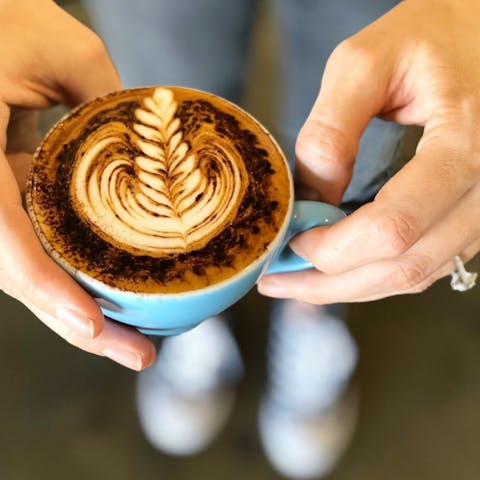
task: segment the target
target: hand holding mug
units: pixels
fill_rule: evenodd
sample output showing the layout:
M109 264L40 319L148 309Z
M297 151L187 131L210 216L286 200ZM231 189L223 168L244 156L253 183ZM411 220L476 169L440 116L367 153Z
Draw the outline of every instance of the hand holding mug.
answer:
M45 253L36 237L29 219L22 207L20 189L13 172L21 172L32 157L18 145L12 150L14 144L7 134L12 108L41 109L59 103L73 105L120 88L121 83L101 41L95 34L67 14L51 0L7 0L0 3L0 16L2 23L0 34L0 55L2 62L0 75L0 288L23 303L49 327L69 342L82 349L100 355L106 355L129 367L139 370L149 365L155 357L154 347L148 339L136 331L104 318L96 302Z
M312 226L331 224L345 215L337 208L317 202L294 202L292 180L286 159L274 139L256 120L234 104L209 93L186 88L159 86L118 91L74 109L51 130L36 152L27 195L27 206L37 234L52 257L95 297L108 317L138 328L142 333L162 335L178 334L221 312L233 304L252 288L263 270L288 271L309 268L310 264L287 252L286 244L293 235Z
M420 292L455 269L454 257L459 256L466 262L480 251L480 144L478 140L480 125L480 102L478 92L480 77L478 26L480 2L476 0L406 0L372 24L337 47L327 65L318 97L297 141L298 179L320 198L335 204L339 203L351 177L360 138L371 118L375 116L405 124L423 125L425 129L415 156L380 191L374 201L364 206L335 226L311 230L297 237L291 247L300 255L310 260L316 269L308 272L263 277L259 285L260 292L273 297L287 297L318 304L372 300L396 294Z

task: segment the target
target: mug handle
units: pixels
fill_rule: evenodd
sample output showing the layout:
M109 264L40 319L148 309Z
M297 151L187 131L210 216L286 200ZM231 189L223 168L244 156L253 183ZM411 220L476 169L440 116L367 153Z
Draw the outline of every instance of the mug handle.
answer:
M332 225L346 216L342 210L332 205L320 202L312 201L294 201L292 217L284 240L280 247L264 272L264 274L280 273L284 273L309 269L313 268L311 262L298 256L287 246L292 239L297 234L318 226Z

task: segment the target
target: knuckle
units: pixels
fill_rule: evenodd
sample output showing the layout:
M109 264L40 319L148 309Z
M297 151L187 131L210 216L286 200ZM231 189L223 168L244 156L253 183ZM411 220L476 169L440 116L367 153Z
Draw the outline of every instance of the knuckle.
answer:
M300 133L295 148L295 152L298 157L311 156L317 158L321 158L325 157L334 159L340 157L344 157L346 153L351 153L347 147L349 141L343 131L318 119L312 118L307 125Z
M354 153L351 148L351 144L350 140L342 130L319 119L311 118L299 134L295 149L296 156L300 159L311 159L317 161L325 161L332 162L351 157L353 161Z
M95 32L89 31L85 38L80 47L82 50L83 57L87 59L97 65L100 64L100 65L109 61L108 56L107 50L102 40Z
M416 240L418 236L417 220L411 215L401 210L395 210L387 213L381 216L376 226L376 232L379 236L385 246L385 253L390 256L397 256L405 253L408 249Z
M408 293L421 293L425 291L430 287L437 281L435 280L437 279L429 277L425 279L413 289Z
M417 258L416 260L404 259L396 263L391 273L391 281L395 289L402 291L408 291L412 293L417 293L423 291L429 286L427 278L429 269L428 266L428 262Z
M344 40L337 45L333 51L327 63L327 68L338 65L344 67L346 63L349 65L360 66L362 71L365 72L375 71L376 66L375 57L372 53L372 49L359 38L357 36L353 36Z

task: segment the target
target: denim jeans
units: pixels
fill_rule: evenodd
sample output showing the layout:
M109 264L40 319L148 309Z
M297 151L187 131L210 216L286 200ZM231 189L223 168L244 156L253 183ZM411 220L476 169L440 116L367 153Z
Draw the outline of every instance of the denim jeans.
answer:
M94 26L105 42L126 87L165 84L183 85L212 92L237 103L241 102L241 96L248 58L252 28L258 2L253 0L84 0L89 9ZM336 45L374 20L398 3L394 0L270 0L271 11L280 30L278 47L282 74L274 130L288 158L293 160L295 139L316 98L327 59ZM370 200L388 179L397 163L398 148L405 129L396 124L373 119L362 137L352 180L343 198L344 208L348 211ZM295 320L303 309L296 302L275 300L271 315L276 321L271 322L268 353L269 375L269 393L275 399L275 378L269 374L276 371L283 372L290 364L293 352L300 352L307 337L301 328L286 349L275 350L276 339L287 337L278 334L289 322L277 322L284 310ZM325 336L308 338L308 344L317 342L320 348L327 348L337 365L343 365L346 358L357 358L354 343L331 341L331 345L325 346ZM295 375L303 381L302 385L317 385L324 377L319 376L317 363L299 365ZM324 321L326 312L339 320L345 317L346 309L341 305L329 305L318 308L316 322ZM346 384L354 368L354 359L341 381ZM298 398L311 392L311 387L298 392ZM338 385L338 378L330 378L330 385ZM283 392L281 383L278 392Z
M252 25L259 2L252 0L84 0L90 12L94 26L105 42L124 82L127 87L160 84L177 84L209 91L239 103L249 50ZM271 0L270 10L276 19L280 30L279 45L282 69L282 81L275 129L288 158L294 158L295 139L315 100L325 65L330 53L338 43L361 29L397 4L394 0ZM404 132L403 126L373 118L362 138L352 180L343 198L343 202L360 204L370 200L391 175L399 144Z

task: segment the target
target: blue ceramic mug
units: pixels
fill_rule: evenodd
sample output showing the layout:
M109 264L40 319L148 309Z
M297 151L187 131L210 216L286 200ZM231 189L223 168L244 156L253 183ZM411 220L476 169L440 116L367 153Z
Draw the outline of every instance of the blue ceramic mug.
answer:
M283 224L276 237L268 246L263 255L244 269L233 276L219 283L200 289L186 292L166 294L158 293L133 293L114 288L92 278L80 271L72 271L71 266L59 259L63 267L87 290L94 296L106 316L122 323L136 327L142 333L161 336L174 335L190 330L206 319L223 311L237 302L255 285L257 280L262 273L275 273L297 271L312 268L311 263L295 255L288 246L288 242L298 233L317 226L330 225L343 218L345 214L338 208L321 202L303 201L293 201L293 194L290 206Z
M32 207L31 198L27 191L27 205L35 229L45 248L57 262L95 298L106 316L122 323L135 327L143 333L151 335L172 335L184 332L194 327L207 318L218 314L234 304L252 288L262 273L290 272L311 268L311 264L295 255L288 247L288 243L294 235L314 227L332 224L345 216L338 208L323 203L307 201L294 201L293 182L288 164L278 145L272 140L284 164L288 179L282 198L288 199L287 212L274 239L267 245L262 255L244 268L225 280L203 288L177 293L142 293L127 291L113 287L75 268L51 248L42 233ZM259 128L263 128L257 121Z

